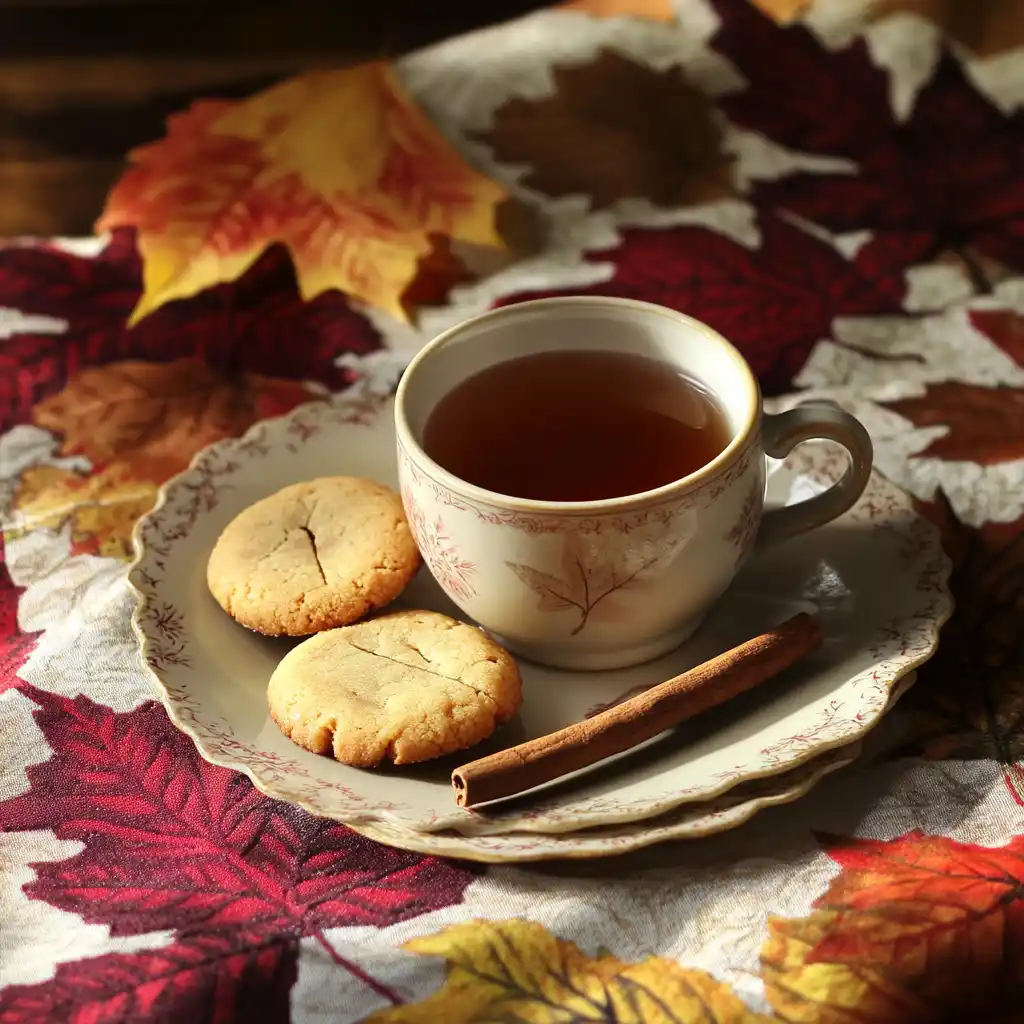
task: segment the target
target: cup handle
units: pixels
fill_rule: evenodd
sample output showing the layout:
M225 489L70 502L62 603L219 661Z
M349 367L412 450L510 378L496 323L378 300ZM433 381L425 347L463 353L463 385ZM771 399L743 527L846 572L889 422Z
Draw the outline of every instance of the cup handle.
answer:
M782 460L798 445L811 439L827 439L842 445L849 453L850 463L841 479L824 492L794 505L767 511L763 516L756 543L758 549L763 549L833 520L851 508L861 496L869 480L873 458L873 446L868 432L858 420L834 403L825 401L808 401L778 415L765 415L763 423L763 442L765 455Z

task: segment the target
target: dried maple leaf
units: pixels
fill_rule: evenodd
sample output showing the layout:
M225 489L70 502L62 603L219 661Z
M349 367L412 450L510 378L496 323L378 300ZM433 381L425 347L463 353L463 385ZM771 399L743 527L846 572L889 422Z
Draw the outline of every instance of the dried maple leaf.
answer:
M17 673L34 647L38 632L24 633L19 629L17 615L18 601L22 590L13 583L4 560L4 540L0 533L0 693L17 684Z
M705 972L681 967L674 961L653 956L637 964L627 964L610 955L586 956L573 943L553 937L538 923L517 919L497 922L481 920L454 925L437 934L410 940L403 948L418 954L443 958L447 967L444 987L422 1002L384 1010L368 1018L367 1024L464 1024L486 1020L513 1020L549 1024L564 1021L616 1022L620 1024L648 1024L676 1022L695 1024L767 1024L767 1019L751 1011L729 988Z
M834 318L841 316L872 315L900 312L905 289L904 275L847 258L821 239L772 214L762 213L758 220L762 244L752 250L716 231L688 226L665 230L625 229L620 247L591 256L596 262L612 261L616 271L609 281L572 293L622 296L656 302L692 315L719 331L742 351L768 394L786 390L819 340L831 337ZM531 294L509 297L502 304L538 296Z
M92 1024L133 1020L258 1021L268 1024L287 1024L291 1019L289 993L297 974L296 941L286 939L249 943L243 931L234 937L227 933L193 936L156 950L132 954L115 953L57 964L52 980L36 984L12 985L0 990L0 1011L6 1024L36 1024L41 1021L60 1021L66 1024Z
M14 505L31 526L59 527L70 518L75 551L125 557L131 554L131 534L136 520L153 506L158 484L186 467L194 454L213 441L240 434L259 419L280 414L319 395L307 385L249 374L228 378L194 358L167 363L121 362L82 371L62 391L43 400L33 411L37 424L62 436L62 453L86 455L94 464L93 473L77 473L50 466L30 467L20 478Z
M899 714L908 714L912 738L894 753L939 759L992 758L1000 765L1006 785L1016 800L1024 806L1024 630L1024 515L1009 523L988 522L976 529L959 522L941 491L934 502L918 506L940 529L944 547L954 564L950 584L957 608L944 628L936 656L918 670L918 683L901 704Z
M774 1010L786 1021L831 1024L856 1020L865 1024L916 1024L927 1021L1016 1021L1024 992L1024 970L1018 953L1024 938L1024 840L1016 838L998 849L962 844L947 838L912 833L890 841L826 839L827 851L843 869L806 919L769 919L769 935L761 954L765 993Z
M71 858L34 865L35 879L24 886L24 894L126 936L169 930L174 934L168 947L87 962L39 985L4 989L0 996L0 1015L7 1022L6 1006L85 1003L78 1020L129 1018L89 1016L89 1011L107 1004L132 1006L152 986L153 998L203 999L204 1010L193 1015L196 1020L235 1019L213 1012L218 999L242 998L231 991L252 971L276 1006L280 989L295 976L295 942L304 935L316 937L340 966L352 968L330 945L325 929L354 925L387 926L459 901L473 874L453 864L376 845L336 823L260 795L244 776L204 761L189 738L171 725L163 708L150 701L129 713L117 713L82 696L71 699L24 685L21 690L39 706L33 717L54 753L46 760L27 769L29 790L0 804L0 820L8 832L44 829L82 846ZM99 966L91 991L82 975L91 963ZM176 997L165 991L169 984L188 989ZM353 969L362 980L379 991L379 983ZM58 1013L43 1019L70 1019Z
M144 262L144 293L132 315L133 323L171 299L186 297L242 274L271 243L284 243L293 258L302 295L308 300L334 287L404 319L403 294L416 278L419 261L431 252L435 235L486 246L501 246L495 226L495 206L507 197L503 187L470 168L409 98L389 64L374 61L351 69L310 72L236 103L205 101L170 119L166 139L130 153L133 166L113 190L97 228L136 226Z
M872 60L863 37L840 49L827 49L813 32L799 25L781 26L746 2L715 0L723 23L713 42L750 84L747 89L720 98L721 106L731 120L794 150L847 159L856 164L856 172L800 172L753 185L756 200L791 211L834 232L872 231L858 258L890 271L929 261L953 251L958 254L981 288L987 287L977 252L1014 268L1024 268L1024 178L1021 174L1021 113L1005 114L973 86L954 57L944 53L930 81L921 89L909 119L897 120L890 105L888 73Z
M678 67L658 72L606 49L589 65L554 68L555 92L542 99L511 98L495 113L491 130L481 137L503 162L529 165L526 184L550 195L581 194L589 196L595 206L606 206L619 199L642 196L664 206L691 205L733 194L730 171L733 158L723 153L721 132L714 119L709 99L690 85Z
M634 17L658 21L672 22L676 20L676 14L671 0L570 0L559 5L562 9L579 11L597 17Z
M985 57L1011 50L1024 44L1024 4L1019 0L906 0L874 0L872 13L880 19L898 13L916 14L931 21L947 35L978 56Z
M351 375L336 362L346 352L364 353L380 347L377 332L336 292L325 293L309 304L300 301L291 265L281 247L274 247L238 281L209 290L192 299L166 305L129 331L124 321L140 296L141 268L131 232L119 231L98 258L88 259L45 248L0 247L0 303L29 312L46 311L69 322L65 333L12 335L0 347L0 431L31 419L33 406L64 388L82 369L130 358L156 362L194 356L229 373L249 372L297 380L316 380L334 391L347 385Z

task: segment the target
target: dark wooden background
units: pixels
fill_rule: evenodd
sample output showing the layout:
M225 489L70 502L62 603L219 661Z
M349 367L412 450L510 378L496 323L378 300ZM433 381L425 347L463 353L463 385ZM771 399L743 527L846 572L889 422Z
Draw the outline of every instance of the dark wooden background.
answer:
M89 234L107 191L123 169L125 153L134 145L162 136L164 118L200 97L241 97L310 66L339 66L378 56L392 56L460 32L513 17L546 4L532 0L362 0L258 0L244 4L225 0L177 2L170 0L0 0L0 235Z

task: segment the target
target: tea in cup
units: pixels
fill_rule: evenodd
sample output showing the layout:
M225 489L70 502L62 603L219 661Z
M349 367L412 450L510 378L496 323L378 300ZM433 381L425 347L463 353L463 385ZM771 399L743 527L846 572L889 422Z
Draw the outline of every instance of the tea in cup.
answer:
M739 353L721 335L690 317L653 304L615 298L583 296L530 301L482 314L443 333L417 354L400 381L396 401L399 475L406 514L430 572L456 605L519 656L559 668L586 670L621 668L658 657L690 636L753 550L829 522L850 508L862 494L870 473L873 447L858 420L828 403L806 403L778 416L765 415L756 378ZM783 458L797 443L823 437L845 446L851 462L843 478L822 494L788 508L764 512L766 457Z

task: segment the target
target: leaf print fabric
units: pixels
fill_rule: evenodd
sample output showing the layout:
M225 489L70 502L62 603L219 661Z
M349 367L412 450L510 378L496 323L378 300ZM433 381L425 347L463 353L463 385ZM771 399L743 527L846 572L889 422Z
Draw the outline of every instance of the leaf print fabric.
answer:
M842 870L806 919L769 921L769 937L762 951L767 998L782 1020L904 1022L922 1020L1011 1020L1019 1006L1024 980L1013 955L1021 930L1020 881L1022 877L1021 840L1017 838L1004 847L985 848L920 834L910 834L888 841L826 839L826 849Z
M496 923L481 921L458 925L436 935L410 941L406 948L416 954L442 957L448 972L443 988L424 1002L380 1013L371 1018L372 1024L419 1024L444 1019L460 1024L493 1018L546 1024L567 1020L621 1022L625 1024L756 1024L767 1019L751 1012L730 991L703 972L682 969L671 961L652 957L638 964L626 964L607 954L590 959L573 944L553 937L541 926L521 919Z
M344 827L263 797L241 775L203 762L190 739L170 725L163 708L151 703L127 714L117 714L83 697L71 700L21 686L38 706L34 720L55 751L51 759L28 769L29 791L0 804L0 820L7 832L51 827L59 838L79 841L81 852L63 861L39 866L24 895L108 926L113 937L170 930L173 944L155 956L102 958L100 963L67 968L55 986L35 992L16 986L0 991L0 1017L29 1020L34 1005L84 1021L115 1009L122 1020L139 1008L137 988L148 988L165 1013L178 1013L183 1002L168 990L180 985L187 1004L210 1019L242 1012L254 984L275 994L271 998L286 1012L288 977L294 978L297 938L344 924L383 926L458 900L473 875L462 867L377 846ZM241 984L240 1002L231 990Z
M757 1024L1003 1024L1020 1018L1024 815L1024 173L1024 4L933 0L574 0L391 60L334 70L318 66L241 102L201 100L139 143L95 240L2 239L0 257L0 1018L4 1024L289 1021L305 1024L490 1021ZM735 831L608 860L472 865L395 849L260 793L244 776L207 762L157 701L131 629L133 598L125 583L134 529L166 481L208 443L356 386L371 416L412 355L433 337L470 316L525 299L581 293L661 303L719 330L752 365L767 396L810 391L854 411L871 430L878 469L911 492L950 556L955 607L936 653L851 763L788 806L766 809ZM514 556L503 570L509 595L572 630L592 629L644 579L645 559L599 552L584 530L565 539L547 573ZM409 514L433 572L465 600L480 582L442 510L428 522ZM167 641L150 659L182 659L182 628L173 606L153 606ZM756 516L720 524L741 546L754 536ZM467 812L467 830L488 831L487 815Z

